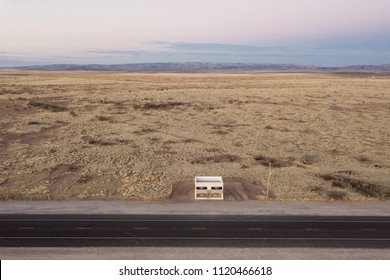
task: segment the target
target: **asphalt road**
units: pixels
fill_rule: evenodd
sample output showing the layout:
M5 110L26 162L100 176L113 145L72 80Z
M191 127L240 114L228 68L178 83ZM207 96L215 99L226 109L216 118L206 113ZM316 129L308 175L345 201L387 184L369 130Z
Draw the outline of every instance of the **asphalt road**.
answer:
M390 248L390 217L364 216L292 216L210 215L80 215L70 214L54 215L2 214L0 218L0 247L90 247L113 246L171 247L175 246L200 247L273 247L341 247L364 248Z

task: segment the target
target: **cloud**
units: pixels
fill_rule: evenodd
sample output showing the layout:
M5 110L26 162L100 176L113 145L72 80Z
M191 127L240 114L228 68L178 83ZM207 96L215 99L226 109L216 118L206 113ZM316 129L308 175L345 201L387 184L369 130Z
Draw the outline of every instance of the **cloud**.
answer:
M136 49L89 49L55 55L37 55L19 54L8 52L0 52L0 66L7 66L41 64L115 64L169 62L216 62L239 63L261 63L298 64L324 66L341 66L359 64L382 64L390 62L390 50L380 45L374 40L370 43L354 40L346 40L328 41L304 42L288 45L257 45L187 42L149 41L138 45Z
M30 55L33 53L25 52L18 52L4 51L0 51L0 55L9 56L15 56L26 55Z
M159 62L229 62L260 63L282 63L288 58L300 54L292 46L263 46L231 44L209 43L178 42L152 41L144 43L144 50L124 49L91 49L84 51L90 59L94 56L97 61L112 59L126 63Z
M135 56L147 53L145 51L131 50L122 50L104 49L94 49L92 50L86 50L85 52L86 54L103 55L123 56Z
M176 42L172 43L168 42L156 41L158 42L151 42L152 45L157 46L164 50L169 51L183 52L190 53L198 53L200 52L206 54L208 53L215 54L268 54L271 52L276 54L277 53L281 54L286 53L294 53L294 48L290 46L258 46L254 45L232 44L210 43L204 43L182 42Z

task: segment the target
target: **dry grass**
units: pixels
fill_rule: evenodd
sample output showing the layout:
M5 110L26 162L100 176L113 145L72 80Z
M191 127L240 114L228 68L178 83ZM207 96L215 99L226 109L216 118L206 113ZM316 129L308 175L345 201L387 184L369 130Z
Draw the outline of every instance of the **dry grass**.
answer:
M196 175L220 175L224 177L237 177L246 182L267 182L269 163L272 167L271 190L278 200L374 200L389 199L390 179L390 92L390 75L382 75L374 79L369 75L295 74L146 74L70 72L64 73L42 72L4 73L0 74L0 199L167 199L176 181L191 180Z

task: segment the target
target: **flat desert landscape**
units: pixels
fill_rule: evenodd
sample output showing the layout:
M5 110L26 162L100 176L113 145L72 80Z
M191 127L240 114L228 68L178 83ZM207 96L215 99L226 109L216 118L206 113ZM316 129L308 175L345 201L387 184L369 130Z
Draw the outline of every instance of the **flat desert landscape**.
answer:
M390 199L390 74L260 73L236 74L157 74L97 72L55 72L1 71L0 76L0 200L168 200L176 183L180 181L192 181L195 175L213 175L261 186L268 185L273 196L268 198L283 201L312 201L335 200L369 201ZM262 191L255 199L267 199Z

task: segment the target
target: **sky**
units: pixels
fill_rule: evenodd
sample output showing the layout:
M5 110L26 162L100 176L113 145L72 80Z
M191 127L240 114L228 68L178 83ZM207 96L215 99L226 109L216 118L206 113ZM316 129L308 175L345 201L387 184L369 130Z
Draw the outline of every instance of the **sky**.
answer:
M326 66L336 66L390 63L390 0L0 0L0 67L51 64L111 64L167 62L231 62L254 63L281 63Z

